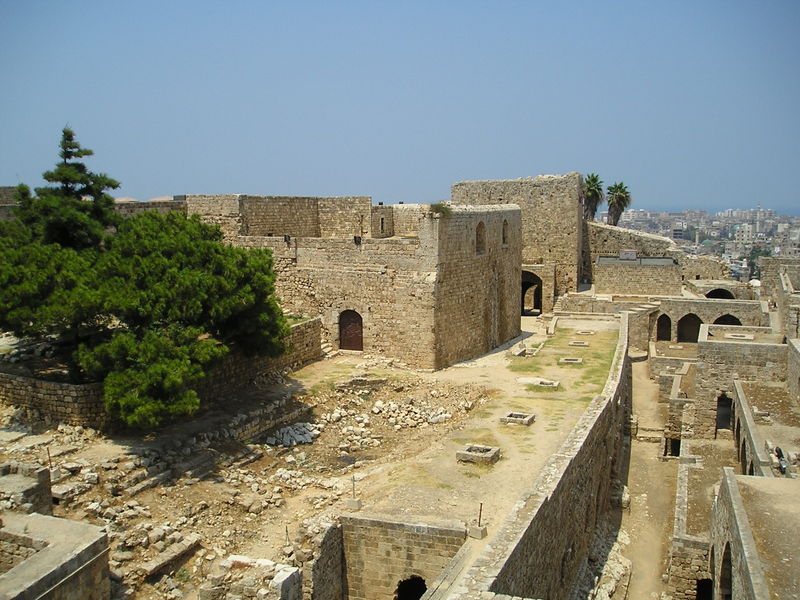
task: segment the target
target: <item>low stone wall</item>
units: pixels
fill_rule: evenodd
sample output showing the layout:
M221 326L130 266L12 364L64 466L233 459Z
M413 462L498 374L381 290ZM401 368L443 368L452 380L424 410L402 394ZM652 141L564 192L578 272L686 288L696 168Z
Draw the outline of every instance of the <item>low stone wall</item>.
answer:
M622 314L618 344L608 379L602 393L591 402L566 440L541 470L530 492L517 503L481 555L463 575L459 575L429 598L455 600L490 599L501 600L513 596L562 600L570 597L579 573L588 561L589 549L597 525L611 505L612 483L619 474L625 425L630 417L631 369L628 354L628 315Z
M25 535L18 535L4 530L0 530L0 575L4 574L34 554L47 544L43 541L35 540Z
M653 325L655 321L655 316L658 309L657 305L645 304L628 311L628 343L630 347L649 352L650 350L650 333L653 329Z
M697 400L695 433L698 437L713 438L716 430L716 419L717 397L723 392L733 393L735 379L754 381L760 380L771 381L785 381L787 376L787 345L740 341L725 341L721 339L704 339L703 332L706 326L703 326L697 346L698 363L695 396Z
M4 373L0 373L0 401L15 406L35 411L36 416L51 421L96 428L104 428L111 424L103 403L103 387L101 383L81 385L46 381ZM295 368L321 358L321 322L318 317L292 326L287 339L288 353L276 358L253 357L248 358L238 354L229 354L221 363L197 388L200 398L207 402L225 402L232 391L251 383L254 378L262 373L289 368Z
M466 539L466 528L463 523L451 522L436 525L401 522L385 518L342 516L340 520L342 528L347 596L348 600L381 600L393 597L399 582L413 575L419 576L428 584L433 582L456 554Z
M79 385L60 382L53 382L5 373L0 373L0 401L33 412L36 418L41 417L50 422L60 422L77 425L101 428L107 425L109 421L102 402L102 383Z
M30 513L36 512L42 514L48 515L52 514L52 498L50 469L36 464L12 462L0 464L0 499L3 499L4 508L10 508Z
M713 562L715 587L723 594L735 591L735 598L743 600L759 600L773 597L770 593L742 499L740 495L733 469L726 467L723 471L723 475L719 491L712 514L711 529L711 540L714 558ZM730 567L730 588L724 589L722 570L728 568L725 564L725 553L727 548Z
M712 324L719 318L729 315L737 318L743 326L765 327L770 325L770 319L766 302L739 300L701 299L679 298L663 298L660 303L660 314L666 314L671 320L671 340L678 340L678 326L680 319L689 314L695 314L703 324Z

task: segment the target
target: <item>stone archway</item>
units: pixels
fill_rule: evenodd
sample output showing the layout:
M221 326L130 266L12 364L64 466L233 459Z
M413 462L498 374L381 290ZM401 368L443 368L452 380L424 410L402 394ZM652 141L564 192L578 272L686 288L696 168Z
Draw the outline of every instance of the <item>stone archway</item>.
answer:
M716 288L706 293L704 297L711 299L735 299L734 294L728 290L723 288Z
M663 314L658 317L656 327L656 341L670 341L672 336L672 327L671 318L667 314Z
M702 321L698 316L693 313L689 313L683 317L678 322L678 342L697 342Z
M714 324L723 325L729 325L742 326L741 320L736 317L730 314L726 314L714 320Z
M361 315L357 312L353 310L346 310L339 314L339 345L341 350L352 350L363 351L363 321Z
M521 315L527 315L540 314L542 310L542 281L540 277L532 272L523 270L522 272L521 295Z
M716 430L724 429L731 430L731 424L732 410L733 400L724 392L717 397L716 412Z

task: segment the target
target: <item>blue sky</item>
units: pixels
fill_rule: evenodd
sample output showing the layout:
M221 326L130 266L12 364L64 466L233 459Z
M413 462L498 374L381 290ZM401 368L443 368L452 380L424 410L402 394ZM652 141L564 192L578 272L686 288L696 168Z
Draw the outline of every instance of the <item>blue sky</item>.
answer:
M41 185L40 173L54 165L61 128L69 123L83 145L96 151L89 166L123 182L115 196L149 197L187 193L235 193L305 195L372 195L375 201L435 202L448 198L450 184L467 179L504 179L574 171L599 173L607 184L621 180L630 187L634 208L673 210L763 207L800 215L795 179L800 169L800 1L477 2L346 2L76 1L0 0L0 185Z

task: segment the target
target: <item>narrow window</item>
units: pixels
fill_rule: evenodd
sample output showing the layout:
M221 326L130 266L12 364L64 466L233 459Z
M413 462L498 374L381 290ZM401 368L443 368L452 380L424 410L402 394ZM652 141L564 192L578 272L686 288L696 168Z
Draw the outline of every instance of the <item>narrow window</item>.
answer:
M483 222L479 222L476 229L476 240L475 244L476 250L476 254L484 254L486 250L486 239L485 226Z

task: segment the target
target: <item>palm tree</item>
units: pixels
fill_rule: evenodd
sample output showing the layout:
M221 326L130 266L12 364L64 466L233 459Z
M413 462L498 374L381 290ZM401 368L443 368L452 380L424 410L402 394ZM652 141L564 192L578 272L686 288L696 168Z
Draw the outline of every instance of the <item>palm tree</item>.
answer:
M631 203L631 197L626 185L621 182L616 182L607 188L608 214L608 225L617 225L623 211L629 207Z
M591 173L586 176L583 189L584 193L584 216L587 221L594 220L598 208L605 200L605 196L603 190L603 182L596 173Z

